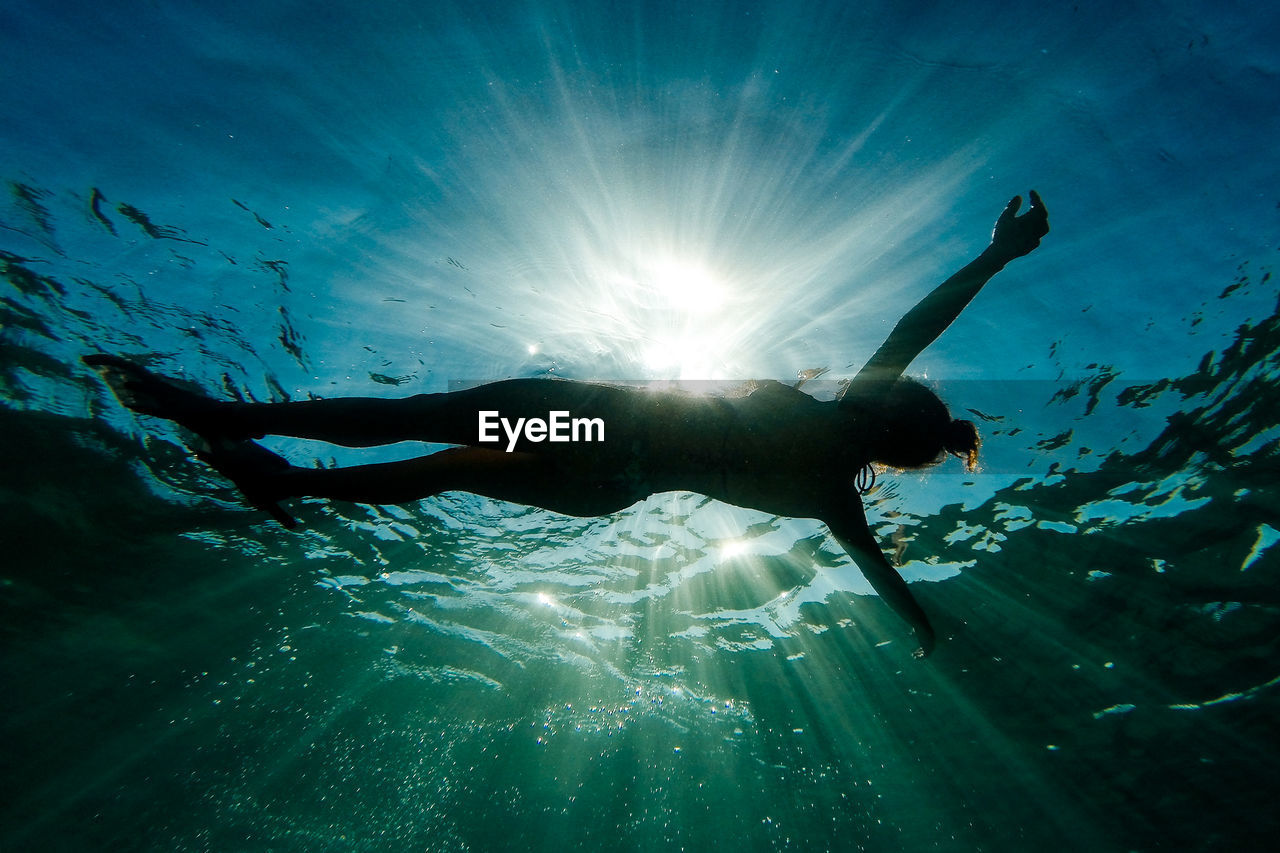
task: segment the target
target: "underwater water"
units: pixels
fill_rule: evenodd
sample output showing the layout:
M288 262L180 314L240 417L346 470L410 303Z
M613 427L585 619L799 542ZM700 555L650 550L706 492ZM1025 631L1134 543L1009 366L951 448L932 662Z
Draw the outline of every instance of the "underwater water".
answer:
M1280 228L1275 141L1280 130L1280 9L1267 4L629 3L42 3L11 0L0 7L3 199L0 203L1 506L0 847L7 850L677 850L1210 850L1269 849L1280 826L1278 473L1280 308L1271 274ZM115 352L219 394L257 400L414 394L512 376L656 380L778 378L829 367L816 396L854 373L908 308L981 249L1007 199L1034 187L1046 198L1053 230L1039 250L1000 273L912 369L984 429L983 468L881 475L867 514L940 632L937 652L916 662L910 636L820 524L738 509L689 493L663 493L613 516L580 520L455 492L399 507L298 501L301 529L289 532L240 502L229 482L195 460L175 426L125 411L79 356ZM362 452L284 438L271 444L299 464L343 464L421 454L421 445Z

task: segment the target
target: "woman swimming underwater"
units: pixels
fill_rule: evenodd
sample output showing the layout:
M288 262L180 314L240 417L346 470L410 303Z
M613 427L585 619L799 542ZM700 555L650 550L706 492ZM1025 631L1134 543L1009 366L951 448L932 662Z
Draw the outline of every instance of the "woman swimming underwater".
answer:
M556 379L514 379L449 393L426 394L400 399L350 398L276 403L221 402L178 386L118 356L89 355L83 361L100 372L123 403L135 412L167 418L198 434L207 446L199 455L233 481L248 501L292 528L296 522L277 506L280 500L307 496L375 504L397 504L457 490L577 516L607 515L662 491L685 490L774 515L822 520L858 565L877 592L916 632L922 657L934 647L934 633L927 617L880 548L868 526L855 478L873 463L900 469L930 466L950 452L975 465L980 438L972 422L953 420L942 401L928 389L902 375L912 360L950 325L988 280L1012 260L1033 251L1049 229L1046 206L1034 190L1027 213L1018 216L1022 198L1015 197L997 219L990 246L907 313L837 401L821 402L796 388L768 381L741 398L708 397ZM299 468L250 440L267 435L285 435L359 447L414 440L458 445L417 459L330 469Z

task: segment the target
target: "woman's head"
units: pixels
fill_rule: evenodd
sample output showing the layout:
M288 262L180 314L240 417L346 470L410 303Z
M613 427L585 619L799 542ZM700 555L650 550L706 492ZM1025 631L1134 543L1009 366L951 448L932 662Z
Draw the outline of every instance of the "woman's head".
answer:
M859 399L870 418L867 440L873 461L896 468L918 468L937 463L945 452L962 458L971 472L976 466L981 437L972 421L953 419L944 403L929 389L917 381L904 377L894 382L884 393Z

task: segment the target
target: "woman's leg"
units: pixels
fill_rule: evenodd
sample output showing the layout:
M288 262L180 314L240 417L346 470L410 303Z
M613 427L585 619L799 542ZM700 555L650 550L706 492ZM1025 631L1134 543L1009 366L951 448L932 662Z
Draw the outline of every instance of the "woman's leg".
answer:
M580 483L557 468L554 462L536 454L458 446L412 460L328 469L290 468L286 470L266 470L259 472L253 485L260 493L277 500L295 497L316 497L370 504L402 504L448 491L465 491L487 497L547 509L569 515L594 516L619 511L646 496L624 494L596 483Z
M135 411L170 419L206 437L238 439L282 435L321 440L346 446L361 447L413 440L474 446L479 440L478 413L488 410L513 423L520 418L547 418L550 411L568 411L572 416L606 419L618 426L628 421L630 392L621 388L561 380L519 379L496 382L457 392L418 395L399 399L365 398L358 397L278 403L221 402L186 389L116 356L94 355L83 360L100 372L122 402Z
M462 445L480 444L479 413L490 412L491 434L499 437L493 447L507 447L507 440L496 420L501 417L514 425L518 419L548 418L551 411L568 412L571 417L599 418L619 428L630 421L630 392L622 388L563 380L519 379L500 381L460 391L418 395L402 399L346 398L279 403L217 403L213 422L222 433L237 437L284 435L314 439L347 446L361 447L410 440Z

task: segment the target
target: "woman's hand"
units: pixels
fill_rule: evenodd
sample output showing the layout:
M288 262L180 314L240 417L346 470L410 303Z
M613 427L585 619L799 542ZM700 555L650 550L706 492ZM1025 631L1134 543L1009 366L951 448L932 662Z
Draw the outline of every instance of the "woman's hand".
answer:
M1041 240L1049 231L1047 209L1036 191L1032 190L1030 194L1030 206L1027 213L1017 216L1022 200L1020 196L1015 196L999 217L994 227L991 245L987 251L1002 264L1029 253L1039 246Z
M927 622L915 627L915 634L921 645L912 652L914 659L922 659L929 656L933 651L936 644L936 640L934 632L931 626Z

